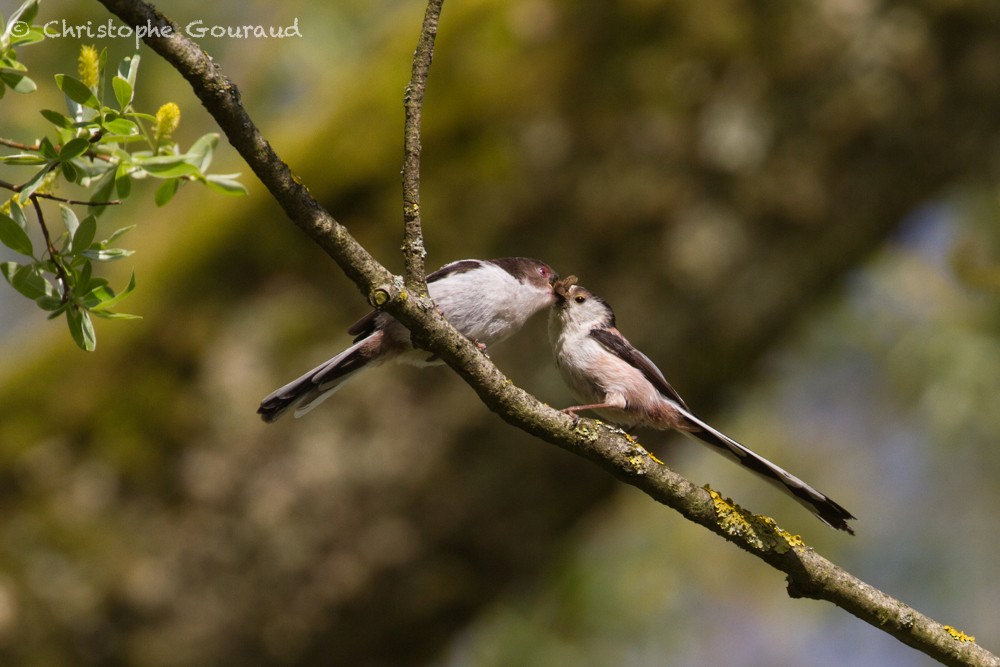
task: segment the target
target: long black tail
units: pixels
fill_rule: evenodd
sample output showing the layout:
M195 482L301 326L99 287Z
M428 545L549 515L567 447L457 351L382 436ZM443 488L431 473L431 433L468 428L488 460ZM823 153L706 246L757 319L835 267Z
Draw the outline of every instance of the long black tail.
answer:
M848 510L795 476L715 429L689 412L683 411L694 428L685 433L700 442L709 445L720 453L748 468L770 483L789 494L822 521L831 527L855 534L846 521L856 519Z
M386 360L380 348L382 333L377 331L371 335L361 340L329 360L298 378L273 392L262 400L257 412L266 423L274 422L293 406L297 406L294 412L296 418L306 414L332 395L357 373L367 367L376 365Z

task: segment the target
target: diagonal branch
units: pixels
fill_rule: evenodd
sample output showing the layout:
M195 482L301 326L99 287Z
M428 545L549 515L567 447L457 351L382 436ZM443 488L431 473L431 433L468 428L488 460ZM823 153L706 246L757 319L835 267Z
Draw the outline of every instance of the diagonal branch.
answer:
M424 298L406 298L402 280L391 275L314 199L267 143L241 104L237 90L208 55L151 6L140 0L99 0L128 25L150 25L162 29L159 36L144 38L147 44L174 66L185 78L232 143L294 223L320 245L369 298L371 302L386 309L411 329L415 343L439 356L467 381L487 406L512 425L589 460L622 481L630 484L786 574L790 596L827 600L946 665L1000 666L1000 659L957 630L933 620L844 571L777 526L772 519L747 513L710 489L701 488L651 458L639 444L623 432L586 418L574 424L573 418L553 410L510 382L472 343L456 332ZM425 48L423 65L414 64L414 81L425 81L441 0L430 0L420 42ZM423 89L421 82L419 98L416 85L409 91L418 116ZM423 259L414 254L407 259L408 278ZM419 240L419 220L407 232L409 240ZM163 27L171 26L170 35L163 36Z
M404 230L403 251L406 286L413 292L420 294L425 292L425 265L426 249L423 241L419 193L420 181L421 130L422 110L428 74L433 57L433 52L443 0L429 0L414 55L411 77L404 96L405 121L404 130L404 159L402 177L403 185Z

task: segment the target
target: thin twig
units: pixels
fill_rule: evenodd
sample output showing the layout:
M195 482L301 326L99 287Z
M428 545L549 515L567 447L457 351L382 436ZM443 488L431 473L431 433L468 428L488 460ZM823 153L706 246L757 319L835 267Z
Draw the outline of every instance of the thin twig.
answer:
M0 145L24 151L36 152L40 149L40 144L29 145L3 138L0 138Z
M402 248L404 263L404 274L407 288L418 293L423 293L426 286L424 280L426 250L423 239L420 205L420 172L422 107L425 94L428 74L433 58L433 54L443 0L429 0L425 13L417 45L414 53L411 76L404 98L405 119L404 130L404 158L402 175L403 193L404 236Z
M80 200L65 198L50 194L35 192L31 196L68 204L72 205L103 206L118 205L123 204L121 200L102 201ZM23 186L10 183L0 179L0 188L6 189L16 193L22 192Z
M144 37L144 41L182 74L235 147L296 225L308 234L374 302L373 291L382 291L383 306L412 331L416 340L451 366L476 392L488 407L516 427L596 463L599 467L787 574L790 595L827 600L946 665L1000 667L1000 658L967 638L870 586L783 532L770 521L749 515L655 461L630 437L591 420L575 420L543 404L513 383L421 297L400 298L399 284L363 247L312 198L307 189L296 180L257 129L241 103L234 85L223 75L217 63L155 9L141 0L98 0L129 25L173 26L170 36Z
M69 301L71 286L68 275L59 258L59 254L54 247L46 224L44 218L41 206L36 196L32 195L29 198L33 205L46 245L46 249L58 275L62 288L62 303Z

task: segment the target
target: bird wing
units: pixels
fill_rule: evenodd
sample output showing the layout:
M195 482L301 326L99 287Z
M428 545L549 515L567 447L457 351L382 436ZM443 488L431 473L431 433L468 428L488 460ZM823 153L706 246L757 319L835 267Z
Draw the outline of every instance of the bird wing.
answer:
M590 331L590 335L610 352L641 372L652 385L665 396L685 409L687 406L676 390L669 384L662 373L648 357L632 345L614 328L596 328Z
M426 282L430 284L451 275L472 270L481 266L482 261L471 259L455 261L445 265L426 276ZM376 319L380 311L372 310L356 322L347 330L348 334L355 336L354 342L356 343L374 333L377 326Z

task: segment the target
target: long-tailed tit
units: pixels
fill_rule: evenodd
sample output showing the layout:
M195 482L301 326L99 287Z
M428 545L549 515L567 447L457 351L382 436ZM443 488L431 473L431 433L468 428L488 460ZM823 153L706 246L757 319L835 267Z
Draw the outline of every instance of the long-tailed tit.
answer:
M575 397L586 404L566 408L564 412L571 414L590 409L609 421L624 427L643 426L661 430L675 429L740 463L790 495L828 525L854 534L846 521L855 518L848 510L793 475L750 450L695 416L656 366L617 330L613 310L606 302L575 283L572 276L556 284L557 300L550 316L550 339L559 370Z
M443 314L458 331L484 347L502 341L518 331L532 315L552 304L555 299L553 284L558 277L548 265L536 259L515 257L489 260L466 259L450 263L427 276L428 293ZM391 315L373 310L347 330L355 337L353 345L317 367L264 398L257 411L265 422L273 422L295 405L294 417L299 417L313 409L358 372L393 359L418 365L441 363L436 358L412 346L409 331Z

